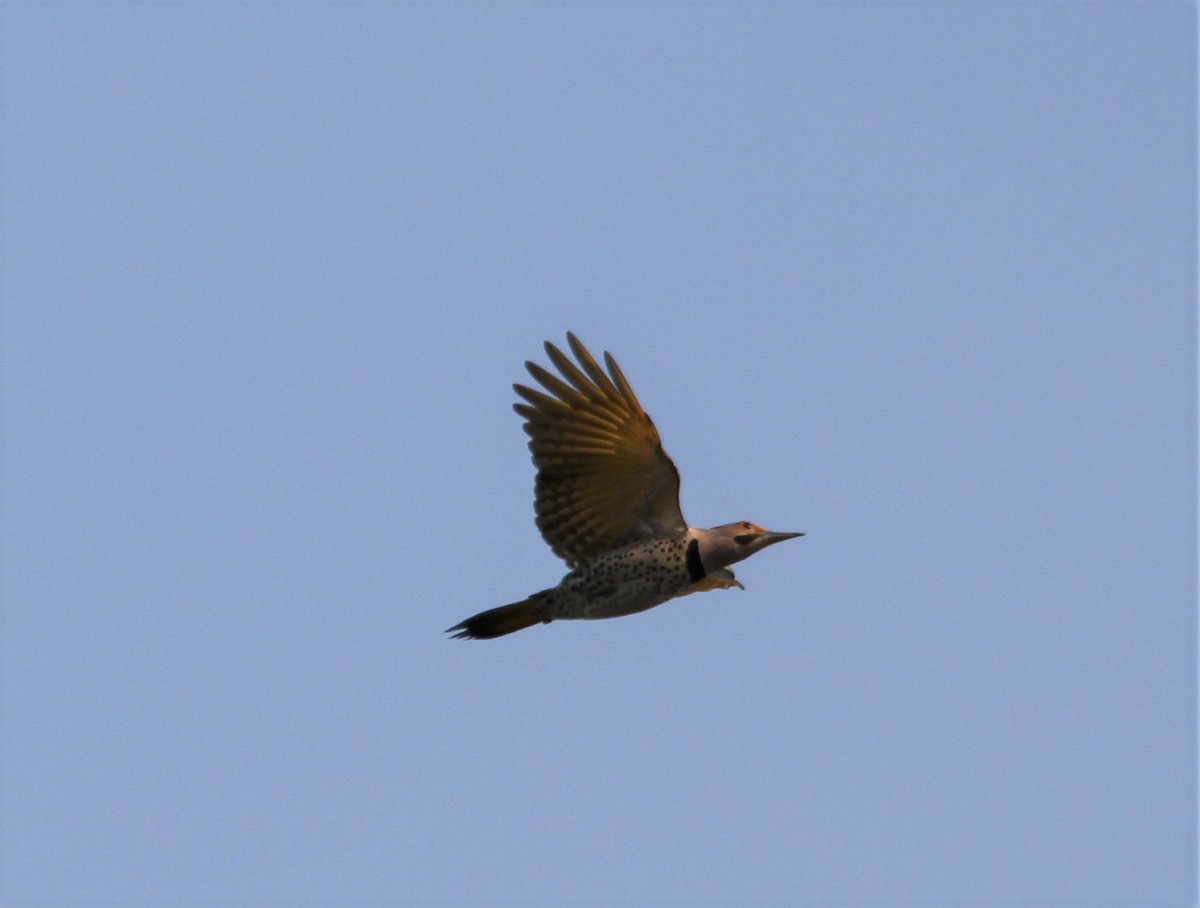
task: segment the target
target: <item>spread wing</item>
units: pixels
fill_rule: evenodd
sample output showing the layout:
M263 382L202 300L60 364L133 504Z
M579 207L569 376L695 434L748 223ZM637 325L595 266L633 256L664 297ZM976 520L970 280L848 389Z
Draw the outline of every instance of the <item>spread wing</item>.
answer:
M526 419L525 428L537 473L535 487L536 522L543 538L571 567L594 554L644 538L680 534L686 529L678 501L679 474L664 450L655 426L643 409L613 358L605 353L607 375L573 334L567 333L568 342L578 365L548 341L545 351L563 379L528 361L527 370L548 394L519 384L513 387L527 403L516 403L513 408Z

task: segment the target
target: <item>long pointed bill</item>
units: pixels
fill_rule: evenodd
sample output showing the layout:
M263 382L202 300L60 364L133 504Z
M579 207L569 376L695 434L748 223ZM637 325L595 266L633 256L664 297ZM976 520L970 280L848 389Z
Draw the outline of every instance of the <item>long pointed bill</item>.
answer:
M785 540L804 536L805 534L801 532L767 532L764 536L760 548L763 548Z

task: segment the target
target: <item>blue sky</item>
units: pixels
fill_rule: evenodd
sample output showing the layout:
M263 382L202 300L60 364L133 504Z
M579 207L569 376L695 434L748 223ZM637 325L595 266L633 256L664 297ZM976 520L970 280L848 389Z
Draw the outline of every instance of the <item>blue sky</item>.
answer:
M584 903L1188 902L1195 897L1196 447L1195 6L1183 2L942 4L7 4L0 13L3 42L3 895L8 903ZM509 385L566 329L617 356L682 472L684 515L699 526L741 519L808 533L739 567L746 589L690 597L623 620L557 623L491 642L447 641L442 630L470 614L555 584L563 570L532 526L532 469Z

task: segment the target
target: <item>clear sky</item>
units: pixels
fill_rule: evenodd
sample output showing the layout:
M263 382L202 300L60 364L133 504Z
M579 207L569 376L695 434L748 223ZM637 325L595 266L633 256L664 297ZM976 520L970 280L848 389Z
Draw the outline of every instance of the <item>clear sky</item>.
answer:
M3 898L8 903L584 903L1188 902L1195 897L1196 447L1195 5L1182 2L1036 3L7 4L0 13L3 59ZM746 589L696 595L620 621L554 623L491 642L448 641L442 631L466 616L555 584L563 571L532 525L532 470L510 386L568 328L619 359L682 472L684 516L702 527L741 518L806 534L738 567Z

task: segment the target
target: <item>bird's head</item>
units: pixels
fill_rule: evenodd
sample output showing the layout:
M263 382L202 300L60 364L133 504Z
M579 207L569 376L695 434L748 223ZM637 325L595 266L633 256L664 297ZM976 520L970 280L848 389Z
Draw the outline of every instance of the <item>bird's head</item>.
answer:
M698 541L701 560L706 572L712 572L742 560L762 549L781 541L805 535L797 532L772 532L748 521L740 521L704 530L692 530Z

